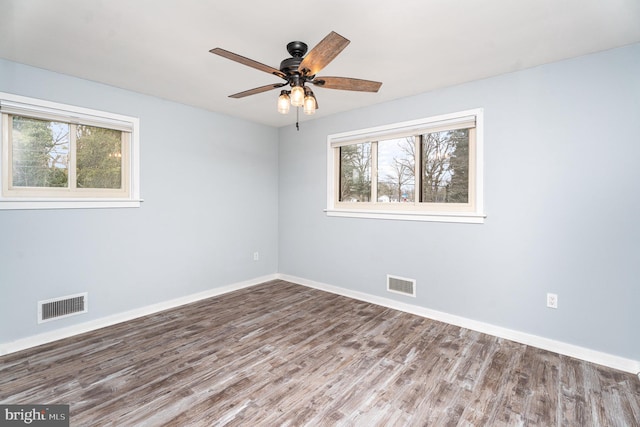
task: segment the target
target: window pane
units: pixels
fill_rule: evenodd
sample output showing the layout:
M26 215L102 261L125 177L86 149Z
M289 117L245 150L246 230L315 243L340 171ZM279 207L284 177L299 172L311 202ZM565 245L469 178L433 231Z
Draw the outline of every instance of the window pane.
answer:
M422 148L422 185L421 196L422 202L443 203L468 203L469 181L469 129L458 129L449 131L436 132L423 135Z
M41 120L18 116L12 116L11 148L12 156L12 187L67 187L68 179L69 131L69 125L65 123Z
M367 142L340 147L340 201L347 202L369 202L371 198L371 143Z
M378 187L377 202L414 202L415 187L415 148L414 137L408 137L396 139L378 141L378 170L377 183Z
M77 125L77 188L98 188L119 189L122 185L122 132L115 130L83 125Z

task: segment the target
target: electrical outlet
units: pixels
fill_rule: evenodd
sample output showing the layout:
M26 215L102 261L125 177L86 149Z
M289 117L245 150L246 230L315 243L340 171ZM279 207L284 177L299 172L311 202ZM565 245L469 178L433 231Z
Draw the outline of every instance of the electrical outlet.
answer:
M255 261L259 261L259 251L258 253L257 251L253 253L253 260Z
M547 293L547 307L555 309L559 308L558 307L558 295L556 294L551 293Z

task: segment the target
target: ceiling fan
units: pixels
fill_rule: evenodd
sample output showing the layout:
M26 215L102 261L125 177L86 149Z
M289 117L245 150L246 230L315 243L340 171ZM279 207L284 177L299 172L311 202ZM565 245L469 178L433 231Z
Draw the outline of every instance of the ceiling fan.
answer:
M303 111L307 114L313 114L318 107L313 91L305 84L309 83L322 88L354 91L377 92L383 83L374 81L343 77L321 77L316 74L330 63L351 41L332 31L307 54L308 45L300 41L293 41L287 44L287 50L292 57L282 60L279 70L272 67L220 48L211 49L210 52L242 64L279 77L285 81L259 87L230 95L229 98L241 98L290 85L291 90L282 90L278 99L278 111L283 114L288 113L291 105L298 107L303 106Z

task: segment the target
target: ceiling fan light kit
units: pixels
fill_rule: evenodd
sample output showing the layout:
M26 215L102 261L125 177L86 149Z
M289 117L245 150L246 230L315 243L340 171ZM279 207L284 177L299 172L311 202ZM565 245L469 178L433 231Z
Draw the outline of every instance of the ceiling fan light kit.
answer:
M282 114L287 114L290 110L290 106L303 107L303 112L308 115L314 114L318 104L313 91L306 85L307 83L330 89L370 92L377 92L383 83L374 81L342 77L317 77L317 73L332 61L351 41L334 32L331 32L322 40L306 55L308 47L304 42L294 41L287 44L287 50L292 57L283 60L280 65L280 70L220 48L211 49L210 52L242 64L279 77L286 82L267 85L230 95L231 98L241 98L290 85L290 90L281 90L277 103L277 111Z

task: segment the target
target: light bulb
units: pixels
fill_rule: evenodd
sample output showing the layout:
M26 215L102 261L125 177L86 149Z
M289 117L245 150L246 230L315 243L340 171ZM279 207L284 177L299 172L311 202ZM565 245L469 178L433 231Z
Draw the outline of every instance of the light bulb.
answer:
M290 98L286 91L282 91L278 99L277 106L278 112L282 114L286 114L289 112L290 106Z
M308 94L304 99L304 108L303 110L305 114L310 115L314 114L316 109L316 102L315 98L312 94Z
M303 87L299 86L293 86L292 88L290 97L291 101L291 105L298 107L302 106L304 101L304 91Z

